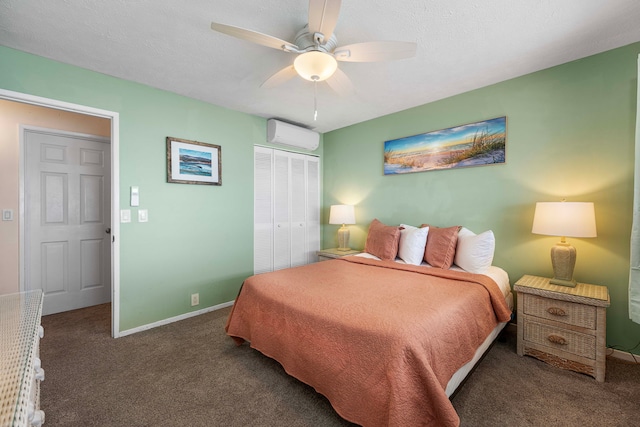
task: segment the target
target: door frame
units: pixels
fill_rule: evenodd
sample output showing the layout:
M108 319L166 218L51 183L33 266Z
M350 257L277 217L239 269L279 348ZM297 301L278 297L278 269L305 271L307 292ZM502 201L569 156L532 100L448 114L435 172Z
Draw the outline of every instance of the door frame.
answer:
M111 227L112 236L111 251L111 335L115 338L120 336L119 326L120 298L120 225L119 185L120 180L119 171L119 113L53 99L7 90L0 88L0 99L34 105L49 108L109 119L111 124L110 146L111 154ZM24 176L25 172L23 134L21 125L20 141L19 176L20 183L19 196L19 257L20 261L19 270L20 289L24 291L24 269L25 265L24 242Z

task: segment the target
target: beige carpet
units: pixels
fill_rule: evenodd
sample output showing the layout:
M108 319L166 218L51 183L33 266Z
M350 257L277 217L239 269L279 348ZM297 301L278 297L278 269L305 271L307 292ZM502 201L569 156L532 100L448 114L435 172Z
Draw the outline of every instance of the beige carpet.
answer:
M229 308L118 339L110 338L110 305L100 306L44 317L45 336L41 343L41 355L47 378L42 385L41 405L46 414L46 426L346 426L350 424L339 417L325 398L285 373L279 364L245 345L237 348L223 330ZM608 360L606 383L600 385L588 376L557 369L531 358L515 355L515 334L507 333L502 341L496 343L452 401L465 426L640 426L640 365L625 364L613 359Z

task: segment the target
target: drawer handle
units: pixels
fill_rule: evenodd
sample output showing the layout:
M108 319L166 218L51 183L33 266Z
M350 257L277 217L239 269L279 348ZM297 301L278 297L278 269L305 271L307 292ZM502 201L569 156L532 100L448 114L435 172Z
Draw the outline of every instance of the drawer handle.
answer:
M550 335L547 337L548 341L549 341L555 344L563 345L567 345L568 343L565 338L557 335Z
M549 307L547 310L548 313L552 315L559 316L567 316L566 312L562 309L557 307Z

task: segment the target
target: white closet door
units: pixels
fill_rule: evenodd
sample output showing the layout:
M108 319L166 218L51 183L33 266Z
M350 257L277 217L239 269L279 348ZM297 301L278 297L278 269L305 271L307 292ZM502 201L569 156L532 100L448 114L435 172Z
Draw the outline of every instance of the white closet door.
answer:
M306 219L307 215L306 210L306 189L305 156L299 155L291 155L290 162L291 167L290 171L291 195L291 267L308 264L308 258L306 246Z
M273 161L273 150L260 147L255 147L254 152L254 274L273 271Z
M289 212L290 206L289 196L290 192L289 171L289 153L274 150L274 232L273 253L274 264L273 269L277 270L290 267L291 242L290 241L290 216Z
M320 184L319 159L314 157L307 157L307 188L306 192L307 200L307 207L306 238L307 238L306 263L318 262L316 251L320 250Z
M320 249L320 191L319 158L262 147L254 147L254 270L255 274L301 265L317 261L316 251Z

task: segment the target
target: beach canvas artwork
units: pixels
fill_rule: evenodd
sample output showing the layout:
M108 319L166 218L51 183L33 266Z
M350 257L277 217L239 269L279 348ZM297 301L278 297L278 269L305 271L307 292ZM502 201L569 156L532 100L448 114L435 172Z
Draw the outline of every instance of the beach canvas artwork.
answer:
M384 174L388 175L485 165L505 163L506 139L506 116L496 118L393 140L385 141L384 146Z

